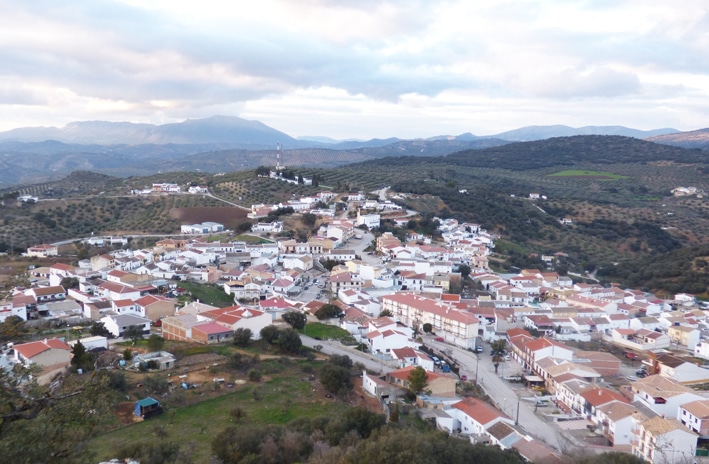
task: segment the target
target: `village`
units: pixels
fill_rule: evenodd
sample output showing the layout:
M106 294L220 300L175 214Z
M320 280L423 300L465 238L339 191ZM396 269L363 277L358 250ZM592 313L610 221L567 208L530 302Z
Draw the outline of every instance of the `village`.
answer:
M31 287L14 289L8 299L0 302L0 324L14 315L24 321L52 320L65 327L101 322L111 335L80 340L84 346L111 349L111 343L134 331L197 344L230 343L239 329L249 329L255 339L264 327L285 325L283 315L293 312L304 314L308 322L321 321L348 331L354 344L312 338L302 334L303 344L330 354L345 354L365 365L361 387L388 411L407 391L413 369L426 371L426 387L415 396L418 414L441 430L480 443L515 449L529 461L552 460L571 447L627 452L653 463L694 462L709 453L704 441L709 432L709 372L708 309L691 294L678 294L668 299L634 289L609 287L554 272L555 256L542 256L548 270L524 269L503 275L489 270L497 237L476 224L438 217L437 238L410 231L405 240L379 230L383 216L403 228L418 213L401 207L384 189L376 200L362 192L351 192L344 198L328 192L275 205L253 205L248 218L258 221L283 208L316 215L321 224L317 233L304 240L278 237L285 228L283 221L255 222L249 234L258 240L214 241L215 236L229 232L218 222L182 225L182 236L159 240L154 247L134 250L126 247L77 262L77 266L59 263L31 268ZM70 365L73 341L52 338L25 343L11 343L4 347L0 365L6 369L17 363L42 366L45 380ZM198 301L179 305L180 281L220 286L234 304L222 308ZM28 248L27 256L49 260L61 254L57 245L43 244ZM175 361L167 351L144 355L158 369L174 369ZM458 395L462 383L481 389L489 400ZM87 245L124 244L120 237L87 237ZM147 398L136 404L136 414L143 415L158 402ZM339 312L323 320L315 315L325 305L335 305ZM156 184L148 194L180 191L171 184ZM61 284L75 278L76 285L67 289ZM341 211L334 207L334 200L345 204Z

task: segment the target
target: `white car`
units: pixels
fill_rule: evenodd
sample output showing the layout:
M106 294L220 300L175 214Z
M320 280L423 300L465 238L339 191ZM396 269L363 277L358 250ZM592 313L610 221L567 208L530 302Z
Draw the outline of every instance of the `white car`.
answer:
M626 380L632 381L636 381L638 380L636 376L630 375L632 376L625 377L628 379Z

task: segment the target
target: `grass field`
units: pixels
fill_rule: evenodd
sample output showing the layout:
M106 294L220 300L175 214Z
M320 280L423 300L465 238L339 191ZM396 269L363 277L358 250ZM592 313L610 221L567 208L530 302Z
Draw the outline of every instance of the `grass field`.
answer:
M588 178L600 180L614 180L625 179L629 177L621 175L603 171L581 170L564 170L549 175L549 177L565 177Z
M326 324L316 322L314 323L308 323L305 330L300 332L310 337L323 340L335 340L348 341L352 338L351 334L347 331L338 327Z
M209 462L212 438L227 426L234 425L234 419L230 412L238 407L247 415L243 423L260 426L267 424L284 424L298 417L334 416L348 408L346 403L327 399L311 380L295 365L288 372L258 384L249 384L234 387L236 391L203 401L192 406L167 408L163 415L132 425L123 427L100 436L90 443L100 460L106 460L115 457L116 450L131 442L155 439L159 436L161 440L172 441L182 444L191 443L195 447L194 462ZM183 393L199 395L199 390L191 390Z
M213 285L207 285L190 282L180 282L179 286L190 291L194 299L198 299L200 302L214 306L221 307L225 307L234 305L233 297L226 294L221 286Z

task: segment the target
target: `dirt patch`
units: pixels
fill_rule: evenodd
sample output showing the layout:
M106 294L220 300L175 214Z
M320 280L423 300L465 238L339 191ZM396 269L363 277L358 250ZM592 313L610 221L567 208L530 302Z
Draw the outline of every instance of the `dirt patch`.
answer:
M134 411L134 406L135 406L133 402L123 402L118 405L115 414L121 424L126 425L132 424L135 420Z
M170 210L170 216L184 224L196 224L210 221L222 224L229 229L234 229L246 219L247 211L243 209L234 207L197 207L193 208L174 208Z
M354 380L354 396L353 405L356 406L362 407L366 409L371 412L378 413L382 413L382 407L378 399L370 396L363 389L363 380L360 376Z

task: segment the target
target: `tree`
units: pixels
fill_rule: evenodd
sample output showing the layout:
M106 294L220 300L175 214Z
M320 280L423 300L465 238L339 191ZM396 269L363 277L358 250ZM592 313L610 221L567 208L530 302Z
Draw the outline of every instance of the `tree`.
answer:
M338 365L328 363L322 366L320 373L320 383L331 393L339 393L344 394L348 392L352 389L350 370Z
M251 231L253 225L251 222L247 221L241 223L237 226L237 230L239 230L241 232L246 232Z
M240 347L244 347L248 346L251 340L252 336L252 331L247 328L237 328L234 333L233 344Z
M70 289L78 289L79 287L79 282L78 278L74 277L64 277L60 282L60 286L67 290Z
M105 326L104 322L96 321L90 326L89 333L93 336L97 336L112 337L112 335Z
M388 310L383 310L379 313L379 317L392 317L394 316L391 310L386 309Z
M428 334L432 332L433 328L431 323L424 323L423 326L423 331Z
M279 337L279 330L276 326L270 325L261 329L260 334L265 341L270 344L275 344Z
M72 348L72 352L71 365L78 369L87 370L91 367L91 356L87 351L84 345L79 341L77 341Z
M302 220L304 224L308 226L312 226L316 224L317 217L315 214L311 213L303 213L302 216Z
M328 303L323 305L315 312L315 316L316 316L318 320L323 320L333 318L338 316L342 311L338 306Z
M127 327L123 334L123 339L127 338L132 340L134 345L138 340L143 338L143 327L138 325L132 325Z
M165 342L164 338L156 334L151 334L147 342L147 347L150 352L157 352L162 350L164 346Z
M412 393L417 394L421 392L427 385L427 372L421 366L417 366L416 368L411 371L407 379L409 383L409 389Z
M493 354L494 355L502 354L505 350L506 346L506 340L504 339L501 339L491 342L491 346Z
M105 430L105 426L114 420L114 409L117 404L108 383L108 372L99 372L94 375L85 377L81 383L44 385L37 384L35 379L41 369L35 366L28 368L18 364L11 372L0 368L0 399L2 418L0 422L0 454L5 462L91 462L86 445L92 437Z
M277 342L282 350L290 353L297 354L299 353L302 347L302 342L300 336L294 329L291 328L281 329Z
M334 354L330 356L328 361L329 363L345 368L349 370L353 367L353 361L349 356L345 355L340 355Z
M462 279L465 280L467 279L472 271L472 270L469 265L463 264L458 265L458 270L461 275Z
M293 328L297 330L301 330L305 327L307 320L306 314L296 311L287 311L282 316L283 321L290 325Z
M260 167L256 168L255 173L256 176L268 176L270 173L270 168L269 168L265 166L258 166Z
M6 318L4 322L0 323L0 342L5 343L9 341L17 341L23 337L27 332L28 330L26 322L18 316L13 315Z
M133 358L133 353L131 349L127 348L123 350L123 357L125 361L131 361Z

